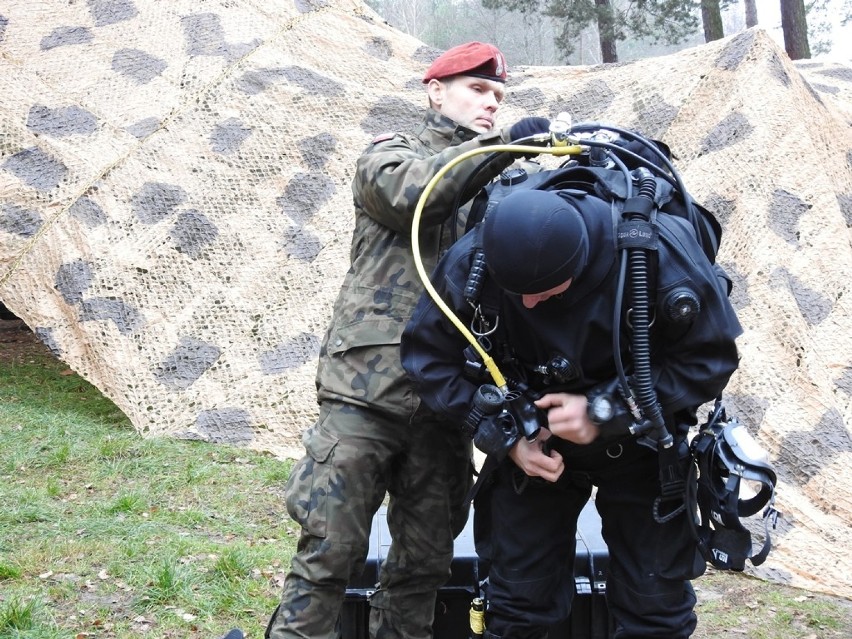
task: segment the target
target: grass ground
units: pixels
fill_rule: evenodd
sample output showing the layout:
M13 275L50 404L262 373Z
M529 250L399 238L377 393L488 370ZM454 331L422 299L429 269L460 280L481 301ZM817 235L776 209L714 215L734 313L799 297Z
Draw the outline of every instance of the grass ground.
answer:
M254 637L260 637L267 618L277 603L285 566L293 550L296 531L283 514L282 488L291 464L256 452L197 442L141 438L112 403L32 340L22 338L0 342L0 556L0 637L56 638L113 637L218 637L231 626L242 626Z
M295 546L296 529L284 512L282 491L291 463L258 452L197 442L141 438L113 404L49 353L31 334L13 322L0 323L0 638L58 639L63 638L216 638L235 625L243 628L250 639L261 639L266 621L278 600L285 569ZM695 639L745 638L750 639L820 639L852 637L852 602L767 583L738 574L712 572L698 581L700 626Z

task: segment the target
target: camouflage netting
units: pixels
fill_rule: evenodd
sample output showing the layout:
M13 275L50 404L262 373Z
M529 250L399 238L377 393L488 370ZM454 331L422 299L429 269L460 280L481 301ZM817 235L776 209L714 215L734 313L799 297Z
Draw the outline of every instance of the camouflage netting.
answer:
M438 52L388 27L364 5L353 0L173 0L169 2L2 0L0 15L0 298L62 359L120 406L140 432L247 446L285 456L300 454L299 433L316 415L313 382L318 346L347 263L352 216L350 185L354 160L374 134L414 127L426 102L419 76ZM852 447L849 440L852 409L852 248L852 142L850 138L852 70L843 64L792 63L764 31L754 30L663 58L609 66L512 69L502 123L526 114L549 116L568 110L576 120L598 120L634 128L670 144L693 196L717 212L727 232L719 260L735 278L734 301L746 330L740 342L744 362L729 387L728 406L766 446L780 473L777 548L758 576L852 598Z

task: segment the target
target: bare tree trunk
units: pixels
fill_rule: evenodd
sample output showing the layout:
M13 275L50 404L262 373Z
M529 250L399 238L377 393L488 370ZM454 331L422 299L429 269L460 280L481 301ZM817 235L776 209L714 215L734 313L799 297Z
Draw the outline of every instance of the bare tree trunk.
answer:
M804 0L780 0L780 4L782 23L782 29L786 51L791 60L809 59L811 55L808 41L806 13Z
M595 3L598 8L598 29L601 54L603 63L613 63L618 62L618 58L614 28L614 20L610 0L595 0Z
M719 0L701 0L701 11L705 42L709 42L724 38L724 31Z
M756 26L758 23L757 9L756 4L756 0L745 0L745 11L746 27L749 28Z

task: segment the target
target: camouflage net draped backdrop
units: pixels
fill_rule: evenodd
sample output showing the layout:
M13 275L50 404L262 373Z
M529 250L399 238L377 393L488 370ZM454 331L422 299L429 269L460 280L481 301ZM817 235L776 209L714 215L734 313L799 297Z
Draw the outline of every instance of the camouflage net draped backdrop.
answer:
M350 184L354 161L375 134L414 128L427 101L419 78L438 51L389 27L365 5L353 0L176 0L152 3L141 0L0 0L0 297L61 359L115 402L144 436L164 435L245 446L287 457L301 454L300 433L317 415L313 383L318 347L348 260L352 213ZM632 128L670 144L692 196L717 213L726 231L719 260L735 280L733 299L743 324L742 365L728 388L727 405L765 445L780 473L775 552L755 575L852 598L852 444L852 324L850 225L852 221L852 68L839 63L791 62L766 32L755 29L673 55L618 65L512 68L500 121L570 112L575 121L595 120Z

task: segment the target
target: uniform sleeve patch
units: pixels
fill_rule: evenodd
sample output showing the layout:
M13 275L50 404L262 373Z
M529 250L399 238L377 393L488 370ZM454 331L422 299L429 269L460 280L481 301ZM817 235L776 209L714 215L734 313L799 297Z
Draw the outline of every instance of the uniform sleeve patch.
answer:
M372 144L376 144L393 138L397 133L384 133L379 135L373 139Z

